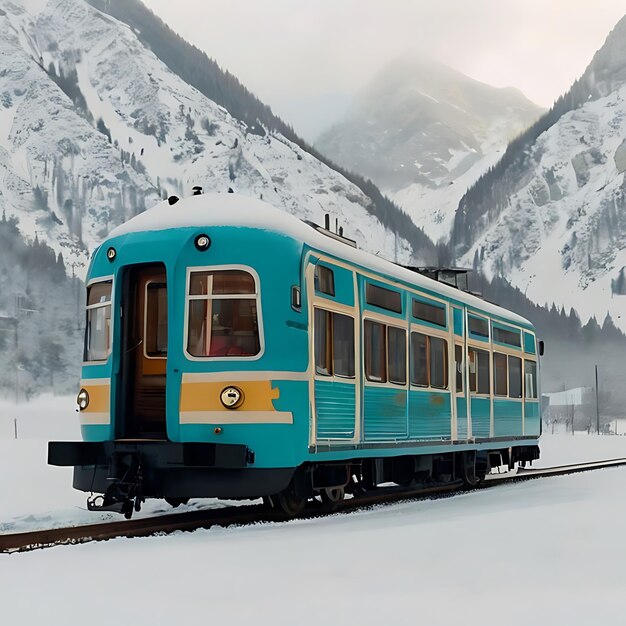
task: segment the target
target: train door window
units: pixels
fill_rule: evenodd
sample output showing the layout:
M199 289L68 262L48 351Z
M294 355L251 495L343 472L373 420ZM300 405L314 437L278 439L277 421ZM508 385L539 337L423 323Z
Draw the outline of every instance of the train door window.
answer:
M490 392L490 376L489 353L485 351L473 348L470 348L468 356L470 391L471 393L488 395Z
M322 265L318 265L315 267L314 282L316 291L335 297L334 273L333 270Z
M193 357L250 357L258 355L261 349L258 315L258 296L255 280L251 274L242 270L222 270L218 271L195 271L190 274L188 302L187 353Z
M102 361L107 359L111 350L111 310L112 280L91 284L87 291L86 325L84 354L85 362Z
M338 313L332 313L333 356L332 362L334 375L346 378L354 378L355 374L355 354L354 331L354 318Z
M316 308L314 314L315 322L314 335L315 367L317 375L329 376L333 375L344 378L354 378L355 370L354 321L352 317Z
M538 394L537 385L537 364L533 361L525 360L525 397L528 399L536 399Z
M499 353L494 353L493 357L494 361L494 395L506 397L508 395L507 390L507 379L508 375L507 370L508 370L507 363L507 355Z
M330 312L316 308L314 314L314 328L315 344L314 348L315 354L315 365L317 374L330 376L332 372L331 365L331 338L332 334L331 327L331 316Z
M430 386L435 388L444 389L448 388L448 364L447 343L444 339L437 337L429 337L430 351L429 359L430 363Z
M388 328L388 364L389 382L402 385L406 385L406 330L390 326Z
M168 313L167 308L167 288L165 283L148 282L146 285L146 294L145 317L144 339L145 355L150 358L163 358L167 356Z
M456 393L463 393L464 382L463 369L463 346L459 344L455 344L455 361L456 383Z
M386 338L385 325L380 323L369 320L364 320L364 345L365 367L365 373L368 380L376 382L386 382L387 378L386 365Z
M411 384L425 387L429 386L428 344L428 337L421 333L413 332L411 335Z
M509 398L522 398L522 361L519 357L508 356L508 376Z

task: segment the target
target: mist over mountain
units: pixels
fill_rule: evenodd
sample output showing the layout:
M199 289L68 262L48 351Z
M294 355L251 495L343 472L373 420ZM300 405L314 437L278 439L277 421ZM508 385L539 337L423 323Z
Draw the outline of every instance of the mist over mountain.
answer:
M204 54L180 38L136 0L101 2L101 7L128 19L128 25L81 0L4 0L0 8L0 206L2 234L13 246L0 246L0 348L1 358L0 386L12 389L16 376L26 395L51 384L63 389L73 388L80 356L82 317L75 314L84 294L70 275L84 277L91 252L114 227L171 195L185 196L198 183L207 191L234 192L262 198L296 216L319 222L329 212L363 248L403 262L434 262L436 248L414 223L371 183L354 174L347 177L319 158L295 133L231 75L221 69ZM45 343L59 359L47 359L45 368L34 357Z
M472 263L492 275L505 276L536 302L575 308L584 322L592 316L600 320L609 312L618 326L626 329L626 16L614 28L583 74L543 117L509 145L502 159L470 188L461 200L454 224L452 238L455 252L461 263Z
M315 144L319 150L346 168L370 178L406 210L421 227L435 240L448 237L457 204L467 187L498 159L507 142L524 130L542 114L542 109L525 98L521 92L512 88L495 88L470 78L447 66L430 58L399 58L382 69L356 97L354 104L344 119L322 134Z

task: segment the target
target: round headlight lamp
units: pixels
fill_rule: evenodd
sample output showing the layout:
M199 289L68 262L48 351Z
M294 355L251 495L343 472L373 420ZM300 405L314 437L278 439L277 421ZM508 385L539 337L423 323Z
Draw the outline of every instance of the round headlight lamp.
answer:
M117 253L114 247L109 247L107 251L107 257L110 262L112 262L115 260Z
M194 244L197 249L202 252L208 250L211 244L211 240L209 236L205 234L200 234L194 239Z
M86 389L81 388L77 396L76 401L81 411L86 409L89 404L89 395Z
M243 392L239 388L232 386L228 386L222 390L220 397L221 402L225 408L230 409L235 409L239 407L243 403L244 397Z

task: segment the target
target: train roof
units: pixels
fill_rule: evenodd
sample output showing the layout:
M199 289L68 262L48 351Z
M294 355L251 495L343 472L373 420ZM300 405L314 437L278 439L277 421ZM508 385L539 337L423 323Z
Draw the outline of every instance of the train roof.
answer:
M301 241L316 249L410 284L430 290L434 290L443 295L489 314L507 319L514 323L532 327L531 323L522 316L440 282L433 286L433 280L368 252L350 246L326 236L294 216L262 200L238 194L215 194L198 195L183 199L172 205L165 201L131 219L111 231L109 238L140 232L155 231L189 227L231 226L253 228L276 232Z

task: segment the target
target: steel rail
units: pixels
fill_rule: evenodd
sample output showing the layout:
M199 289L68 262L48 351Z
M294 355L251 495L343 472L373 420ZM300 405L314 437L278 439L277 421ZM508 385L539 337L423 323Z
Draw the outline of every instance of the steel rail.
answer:
M0 553L22 552L62 545L72 545L124 537L128 538L145 537L176 532L238 525L242 526L265 522L286 521L280 515L261 504L242 505L214 509L168 514L137 519L74 526L15 533L0 534ZM323 505L311 505L296 519L321 517L329 514L345 513L403 501L449 497L479 489L484 489L511 483L546 477L554 477L626 465L626 457L593 462L557 466L549 468L531 469L518 468L517 472L508 472L504 474L491 474L477 486L468 490L458 481L444 485L435 485L425 488L409 490L405 488L382 488L374 493L359 495L343 500L332 509Z

